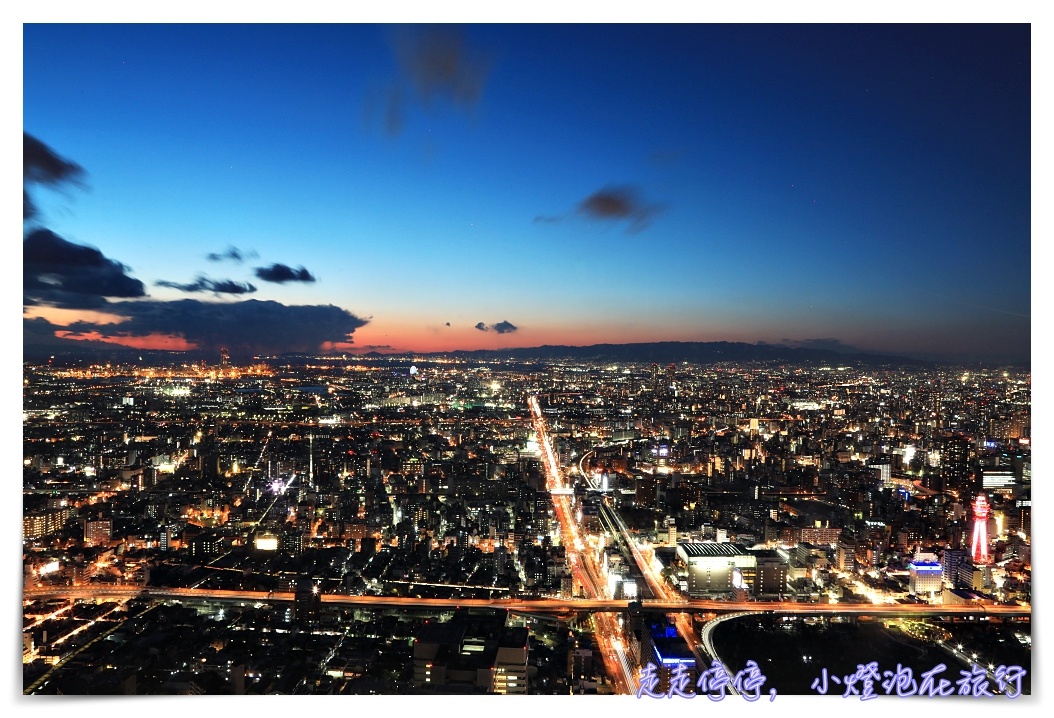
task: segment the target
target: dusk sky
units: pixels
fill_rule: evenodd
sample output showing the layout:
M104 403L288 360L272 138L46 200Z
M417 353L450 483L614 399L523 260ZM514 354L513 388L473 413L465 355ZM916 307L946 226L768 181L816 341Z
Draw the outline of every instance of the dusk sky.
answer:
M1031 348L1031 45L1029 25L483 25L428 27L372 25L27 25L23 28L24 189L33 205L24 221L23 268L24 345L91 346L87 340L144 348L201 349L229 346L236 358L288 350L417 351L661 341L741 341L854 349L927 358L1027 362Z

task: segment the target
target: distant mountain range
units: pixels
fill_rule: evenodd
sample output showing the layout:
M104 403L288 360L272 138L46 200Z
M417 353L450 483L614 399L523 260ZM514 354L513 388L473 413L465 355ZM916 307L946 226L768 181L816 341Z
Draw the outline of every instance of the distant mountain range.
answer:
M661 342L620 344L600 344L585 346L546 345L538 347L491 350L453 351L428 356L451 356L468 359L493 359L506 358L522 360L598 360L603 361L665 364L683 362L706 364L725 362L772 362L843 365L856 364L872 366L888 365L926 367L935 363L889 355L840 352L828 349L790 347L772 344L752 344L740 342L672 342Z

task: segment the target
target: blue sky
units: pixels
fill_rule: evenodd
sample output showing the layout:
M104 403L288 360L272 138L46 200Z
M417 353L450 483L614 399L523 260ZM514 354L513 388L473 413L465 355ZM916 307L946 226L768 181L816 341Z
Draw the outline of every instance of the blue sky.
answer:
M218 339L150 318L185 310L188 323L255 300L296 323L300 307L334 306L348 315L302 340L345 349L437 350L663 340L813 343L927 357L1021 361L1031 354L1030 35L1028 26L784 25L483 25L432 27L373 25L97 25L25 25L23 32L23 130L85 170L83 186L29 186L41 213L24 224L25 234L45 228L69 243L94 247L143 284L141 296L103 296L105 319L75 302L56 312L54 296L33 296L23 310L36 322L23 341L54 334L146 346L160 335L205 349ZM316 281L266 282L255 271L277 264L304 270ZM200 277L255 287L239 295L201 290ZM243 260L209 261L234 246ZM246 337L245 351L278 349Z

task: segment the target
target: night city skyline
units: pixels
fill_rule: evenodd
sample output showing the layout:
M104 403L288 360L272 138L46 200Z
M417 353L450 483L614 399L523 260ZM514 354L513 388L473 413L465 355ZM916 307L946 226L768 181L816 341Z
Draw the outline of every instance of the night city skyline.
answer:
M26 220L25 345L62 351L92 345L205 351L232 344L240 357L289 351L418 352L666 341L727 341L852 350L948 361L1026 362L1030 355L1029 28L1025 25L503 26L424 28L363 25L147 26L26 25L24 33L24 129L79 170L66 182L25 182L36 213ZM76 251L65 243L96 248L95 267L57 287L53 254Z
M570 22L467 8L410 7L406 13L335 17L332 8L225 13L193 3L157 19L135 7L67 8L20 21L23 174L21 452L22 489L19 574L23 695L161 695L160 711L185 712L181 695L374 697L352 710L419 708L423 714L550 709L537 695L561 696L557 713L605 706L640 711L797 711L823 693L836 708L867 712L899 707L975 713L1038 708L1032 518L1034 449L1043 473L1045 343L1032 344L1033 289L1042 310L1046 253L1032 254L1034 166L1042 173L1041 93L1046 39L1027 13L962 8L877 14L816 2L682 18L557 8ZM15 708L67 712L64 705L24 697ZM106 710L143 706L112 699Z

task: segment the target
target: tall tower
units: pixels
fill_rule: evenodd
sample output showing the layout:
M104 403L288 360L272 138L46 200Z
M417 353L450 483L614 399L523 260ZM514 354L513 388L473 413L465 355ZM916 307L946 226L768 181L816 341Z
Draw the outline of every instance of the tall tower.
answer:
M984 493L979 493L972 503L972 509L974 516L974 526L971 547L971 557L974 564L985 564L989 563L988 548L987 523L990 512L990 507Z
M225 347L220 347L220 369L226 369L229 367L229 363L230 357L228 349Z

